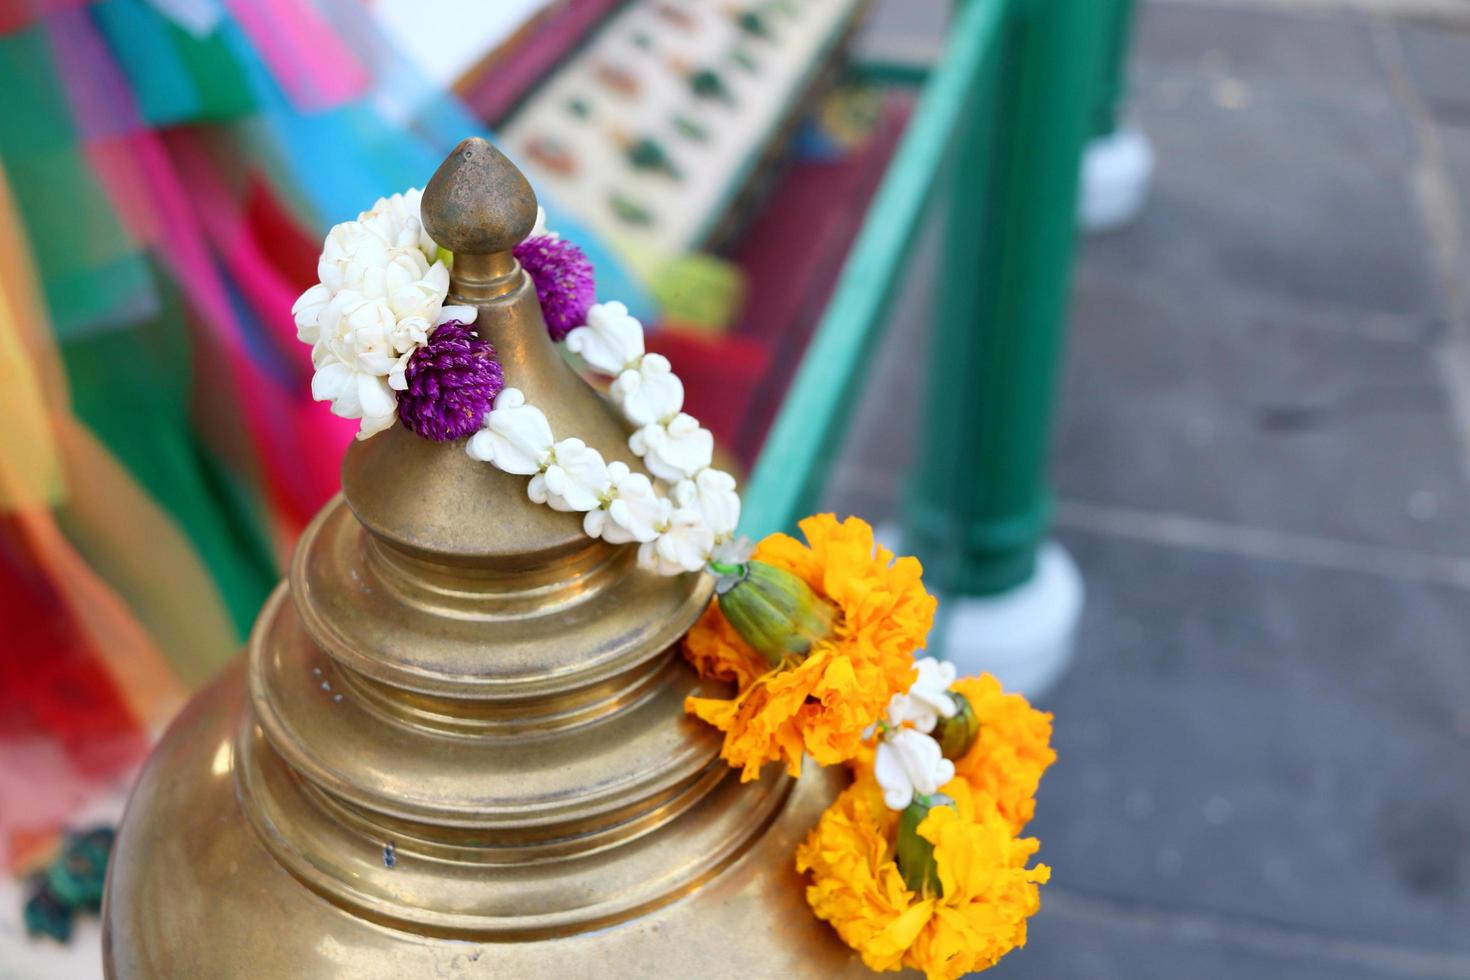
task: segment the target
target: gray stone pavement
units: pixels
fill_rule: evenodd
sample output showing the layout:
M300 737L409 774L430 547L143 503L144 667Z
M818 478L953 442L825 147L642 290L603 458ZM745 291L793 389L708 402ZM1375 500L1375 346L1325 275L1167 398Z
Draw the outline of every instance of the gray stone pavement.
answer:
M1143 5L1134 56L1132 115L1156 145L1159 169L1150 206L1133 227L1083 243L1052 461L1058 536L1075 555L1089 587L1078 660L1043 705L1054 712L1060 761L1043 783L1034 830L1055 873L1027 948L991 972L997 978L1470 978L1470 248L1470 2L1458 21L1444 4L1159 0ZM923 337L933 243L924 251L828 496L831 507L881 519L894 513L923 380L911 350Z

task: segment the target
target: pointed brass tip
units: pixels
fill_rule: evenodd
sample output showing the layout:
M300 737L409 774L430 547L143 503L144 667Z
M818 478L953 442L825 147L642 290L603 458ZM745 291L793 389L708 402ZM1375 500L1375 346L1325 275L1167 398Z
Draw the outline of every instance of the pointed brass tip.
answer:
M458 255L488 254L508 251L528 236L536 220L537 203L534 191L522 172L490 142L476 136L462 140L435 173L424 190L421 207L423 222L431 237L440 245Z

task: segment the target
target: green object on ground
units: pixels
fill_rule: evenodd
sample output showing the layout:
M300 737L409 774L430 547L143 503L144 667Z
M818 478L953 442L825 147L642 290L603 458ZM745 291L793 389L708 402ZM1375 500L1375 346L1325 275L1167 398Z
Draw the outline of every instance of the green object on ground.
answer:
M46 935L64 943L70 939L76 914L83 912L94 914L100 913L109 856L115 840L115 830L109 827L98 827L68 837L58 858L42 872L33 878L31 893L24 906L24 920L27 933L33 936Z
M72 932L76 911L39 883L24 905L23 916L26 931L31 937L48 936L62 943L69 942Z

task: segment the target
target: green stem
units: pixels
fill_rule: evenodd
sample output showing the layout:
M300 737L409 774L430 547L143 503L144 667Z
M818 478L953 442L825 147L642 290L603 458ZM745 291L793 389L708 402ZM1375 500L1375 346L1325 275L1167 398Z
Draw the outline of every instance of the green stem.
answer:
M744 577L748 570L748 566L744 563L721 562L712 560L707 567L719 576Z

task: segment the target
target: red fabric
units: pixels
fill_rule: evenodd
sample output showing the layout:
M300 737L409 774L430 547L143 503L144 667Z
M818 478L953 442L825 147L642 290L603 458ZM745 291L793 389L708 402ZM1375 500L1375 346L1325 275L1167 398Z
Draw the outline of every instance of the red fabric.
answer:
M317 282L317 267L321 244L320 239L301 226L277 196L267 181L256 175L248 180L245 198L245 219L251 236L256 242L271 244L265 255L288 283L307 284Z
M826 305L873 196L906 125L912 102L905 97L890 98L882 122L867 146L838 160L799 161L781 176L767 202L731 255L751 285L733 333L765 349L770 368L742 389L739 432L726 442L748 465L756 458ZM687 361L675 360L680 376L690 379L695 368Z
M0 739L48 738L58 743L76 770L87 778L114 775L138 760L147 749L143 733L62 598L40 571L41 565L12 518L0 518L0 622L5 641L0 646Z

